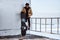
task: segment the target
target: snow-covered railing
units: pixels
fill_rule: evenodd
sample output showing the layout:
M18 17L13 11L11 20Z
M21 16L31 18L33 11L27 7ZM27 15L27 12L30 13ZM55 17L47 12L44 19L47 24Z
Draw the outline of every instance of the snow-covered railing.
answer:
M38 17L33 17L33 18L31 18L31 29L33 31L43 32L44 31L44 32L47 32L48 31L49 33L51 33L51 34L60 34L60 17L49 17L48 18L46 17L45 19L44 17L38 18ZM33 29L35 29L33 30ZM42 30L44 30L42 31ZM33 25L34 24L34 25ZM35 27L34 26L35 26ZM42 28L43 27L43 28ZM50 32L49 31L50 31Z

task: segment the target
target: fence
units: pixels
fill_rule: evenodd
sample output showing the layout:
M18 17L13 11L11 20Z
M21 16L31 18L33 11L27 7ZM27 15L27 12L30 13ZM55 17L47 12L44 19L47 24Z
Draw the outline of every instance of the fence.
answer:
M38 31L38 32L42 32L43 29L46 33L47 29L50 31L51 34L53 34L53 31L55 31L56 33L54 33L54 34L59 34L60 33L60 17L53 17L53 18L44 18L43 16L42 18L31 18L31 26L32 26L31 29L32 31ZM35 24L35 28L32 28L34 23ZM47 28L47 25L50 25L48 27L50 26L50 28ZM45 28L42 28L43 27L42 25L44 25L45 26ZM38 27L38 23L40 26ZM39 30L37 30L37 26ZM44 22L44 23L41 23ZM35 30L32 30L35 29ZM40 20L38 21L38 20ZM43 20L43 21L42 20ZM49 20L49 21L48 20ZM55 26L54 26L55 25ZM55 28L55 29L54 29ZM45 30L44 30L45 29ZM50 30L49 30L50 29Z

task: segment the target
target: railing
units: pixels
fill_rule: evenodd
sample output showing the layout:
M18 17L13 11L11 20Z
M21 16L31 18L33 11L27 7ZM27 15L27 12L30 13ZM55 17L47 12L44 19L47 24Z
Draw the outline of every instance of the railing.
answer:
M60 17L54 17L53 18L51 17L51 18L44 18L43 16L42 18L31 18L31 29L30 29L31 31L37 31L37 32L46 32L46 33L51 33L51 34L60 34ZM20 29L2 29L2 30L0 30L0 31L7 31L7 30L20 30ZM47 32L47 30L51 32ZM34 23L35 27L33 26ZM56 31L56 32L53 32L53 31ZM48 27L50 27L49 29ZM39 29L38 31L37 29ZM43 29L44 31L42 31ZM37 26L40 25L40 26ZM40 20L38 21L38 20ZM50 25L48 26L48 25ZM43 20L43 21L42 21ZM43 22L43 23L42 22ZM43 26L44 26L44 27ZM33 27L33 28L32 28ZM38 28L37 28L38 27ZM43 27L43 28L42 28ZM33 30L34 29L34 30Z
M31 18L31 29L33 31L43 32L42 30L44 30L45 33L47 31L47 28L50 32L49 33L53 34L54 33L54 34L60 34L60 17L53 17L53 18L43 18L43 17L42 18ZM34 27L33 24L35 24L35 28L32 28L32 27ZM37 30L37 26L39 30ZM52 32L55 31L56 33ZM45 28L42 28L44 26ZM44 22L43 24L42 22ZM38 26L39 24L40 26ZM50 28L48 28L50 26ZM50 20L48 21L48 20ZM39 21L38 20L39 20ZM43 21L42 20L43 20ZM49 26L48 25L49 25ZM33 30L34 29L34 30ZM50 30L49 29L50 29ZM47 33L48 33L48 32Z

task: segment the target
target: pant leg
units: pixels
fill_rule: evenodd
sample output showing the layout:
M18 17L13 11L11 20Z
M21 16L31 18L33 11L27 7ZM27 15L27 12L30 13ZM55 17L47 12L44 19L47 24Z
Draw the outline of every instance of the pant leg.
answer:
M30 28L30 17L27 19L28 23L28 24Z
M26 35L26 30L21 30L21 35L24 36Z

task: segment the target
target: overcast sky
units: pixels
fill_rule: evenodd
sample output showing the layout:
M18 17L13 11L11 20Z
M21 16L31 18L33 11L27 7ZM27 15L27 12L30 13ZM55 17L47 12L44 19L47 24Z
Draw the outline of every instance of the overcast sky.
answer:
M31 0L31 5L33 12L33 17L60 17L60 0Z

